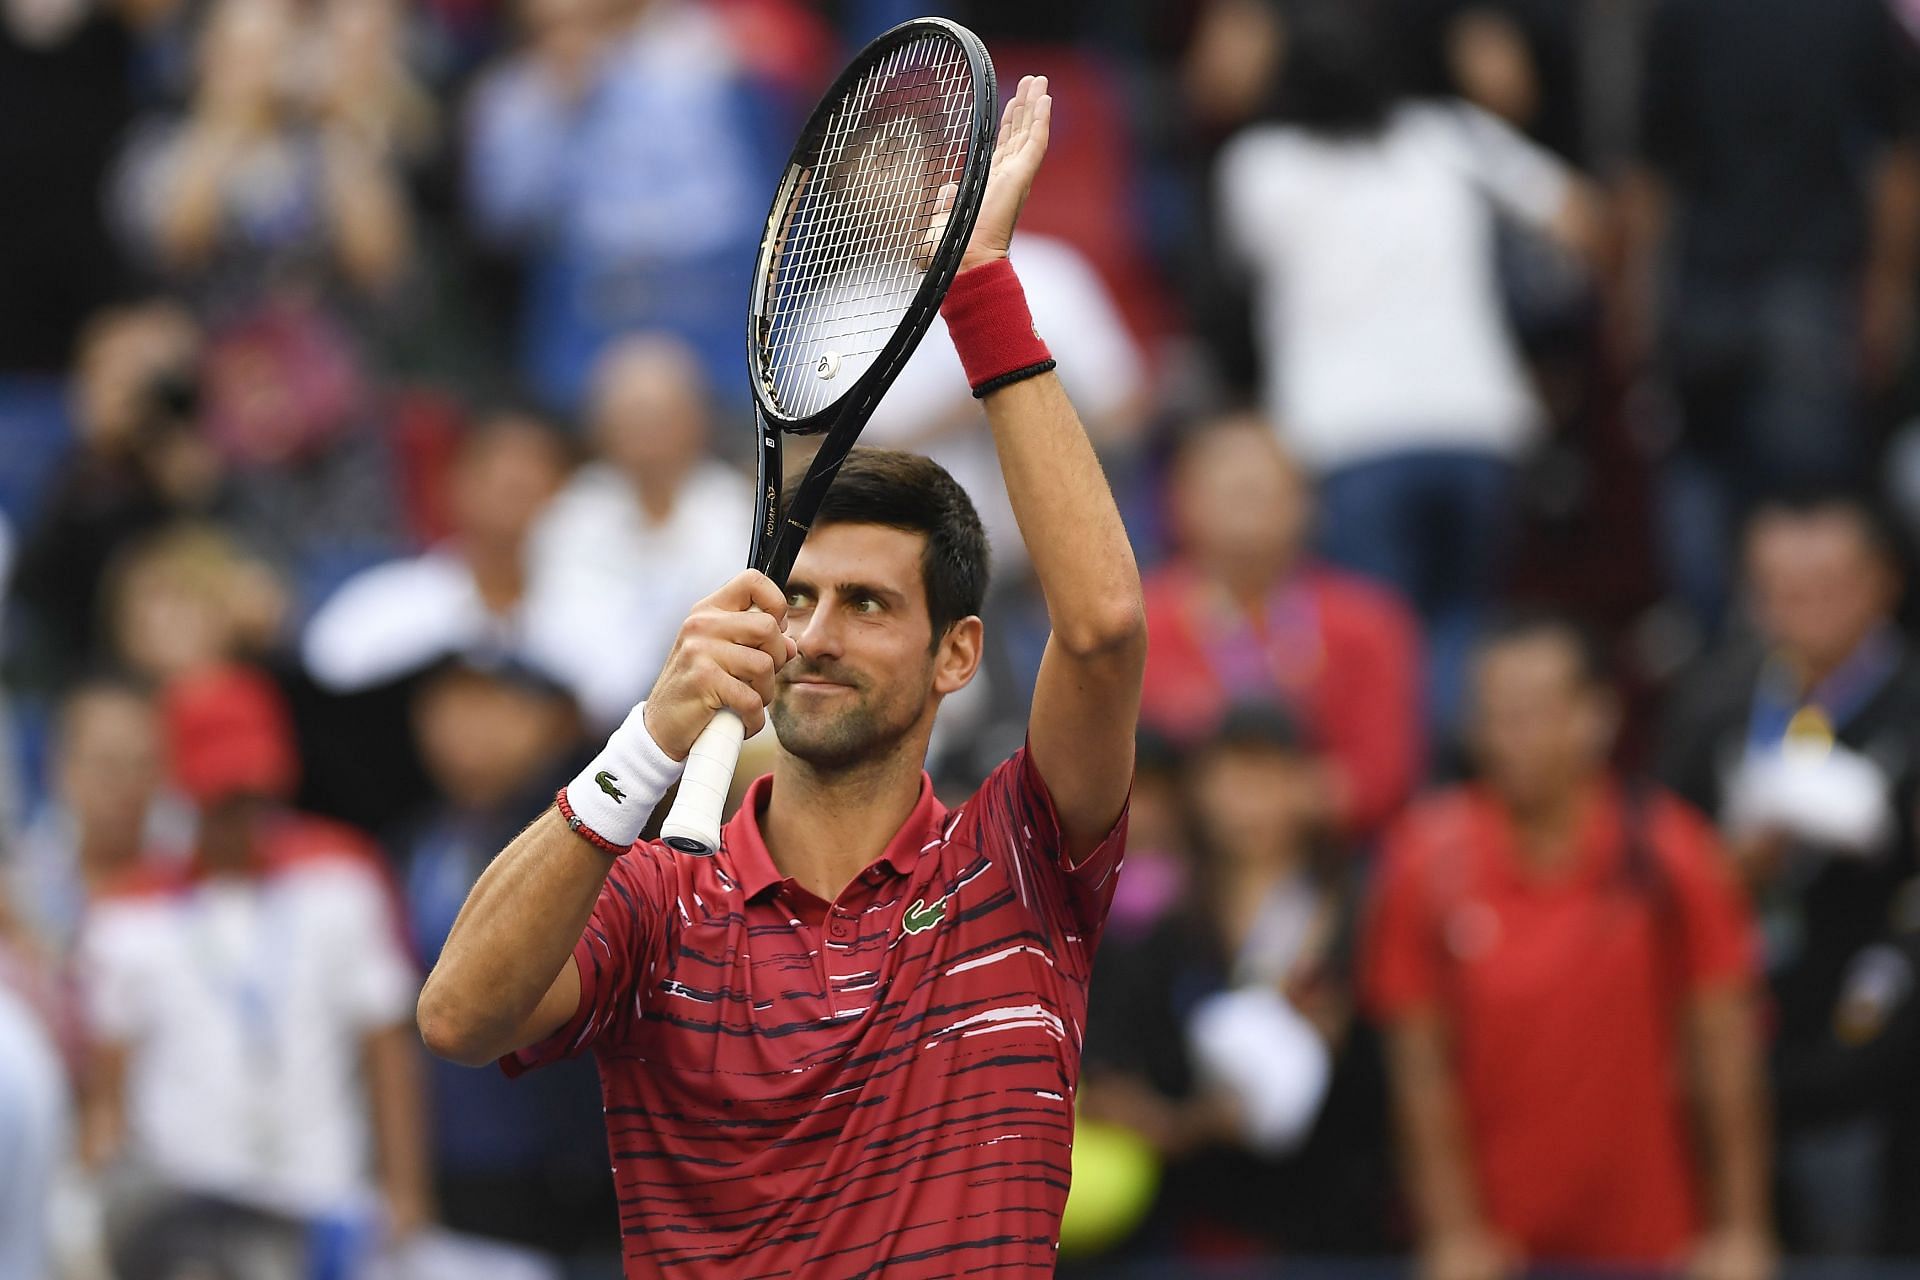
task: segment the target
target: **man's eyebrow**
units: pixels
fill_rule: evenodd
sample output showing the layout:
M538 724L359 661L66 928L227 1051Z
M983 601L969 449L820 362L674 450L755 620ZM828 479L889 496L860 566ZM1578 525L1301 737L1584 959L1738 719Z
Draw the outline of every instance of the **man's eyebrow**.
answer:
M835 584L837 593L844 597L870 597L890 606L897 606L904 602L905 598L899 591L865 582L850 581Z

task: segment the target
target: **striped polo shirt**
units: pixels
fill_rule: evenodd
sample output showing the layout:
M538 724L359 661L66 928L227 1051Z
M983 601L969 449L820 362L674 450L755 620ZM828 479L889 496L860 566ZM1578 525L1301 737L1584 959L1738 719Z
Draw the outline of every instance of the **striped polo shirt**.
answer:
M826 1278L1051 1275L1066 1194L1089 970L1123 852L1125 816L1091 855L1069 868L1051 796L1023 749L1001 765L963 806L946 810L923 775L918 805L881 856L828 903L779 873L757 826L772 780L756 781L713 858L684 857L657 843L638 844L616 862L574 954L583 984L579 1010L566 1027L503 1062L509 1074L590 1049L599 1063L627 1275Z

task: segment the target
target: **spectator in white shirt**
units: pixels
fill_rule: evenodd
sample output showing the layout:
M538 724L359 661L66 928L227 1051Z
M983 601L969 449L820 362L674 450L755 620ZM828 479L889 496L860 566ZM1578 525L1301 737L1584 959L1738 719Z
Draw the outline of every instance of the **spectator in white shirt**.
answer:
M98 1056L85 1122L90 1159L140 1173L163 1194L145 1200L147 1219L126 1222L124 1242L138 1253L177 1205L212 1200L336 1231L379 1217L392 1235L405 1236L428 1219L419 1048L412 1022L418 975L404 946L393 895L370 844L352 830L282 808L298 771L285 710L264 675L227 666L180 679L166 694L165 718L175 782L200 805L202 823L185 873L152 872L122 885L93 908L82 931L78 968Z
M1391 583L1420 610L1431 645L1430 708L1442 728L1452 726L1468 647L1499 577L1499 547L1510 518L1517 460L1538 428L1541 410L1506 322L1495 262L1495 219L1502 215L1577 247L1589 236L1590 199L1576 175L1496 119L1464 104L1416 105L1397 96L1366 7L1346 0L1304 0L1288 10L1279 122L1250 127L1224 148L1216 175L1226 249L1252 278L1268 410L1293 454L1318 475L1325 547L1333 560Z
M753 514L752 486L744 475L712 458L707 450L711 413L709 389L694 353L677 339L649 334L622 339L610 347L595 370L590 401L590 432L599 460L580 469L543 517L533 535L527 609L529 653L535 662L570 687L590 719L606 727L618 723L650 689L688 608L744 567Z
M453 653L489 652L515 657L525 643L528 539L536 521L565 481L568 451L557 434L538 419L510 411L483 421L462 443L449 475L448 499L453 535L423 554L378 565L349 578L315 614L303 637L303 657L310 676L331 693L352 693L420 671Z

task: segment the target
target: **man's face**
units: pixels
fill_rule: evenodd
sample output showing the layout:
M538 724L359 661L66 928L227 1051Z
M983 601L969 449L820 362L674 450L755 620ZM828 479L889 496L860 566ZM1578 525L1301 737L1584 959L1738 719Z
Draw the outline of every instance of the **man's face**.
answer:
M1888 618L1896 594L1893 577L1855 517L1843 510L1768 514L1758 518L1748 537L1748 569L1756 620L1766 637L1804 664L1817 669L1829 667L1849 655L1873 627Z
M781 670L771 717L783 750L821 770L841 770L879 757L917 732L925 733L940 698L966 685L978 664L980 623L973 618L953 626L935 646L922 575L923 536L871 524L832 524L810 533L789 577L788 633L798 645L799 655Z
M689 351L662 341L644 338L631 340L608 352L596 372L591 414L593 431L599 451L610 463L637 480L654 472L675 473L692 465L702 456L709 434L708 407L697 364Z
M1303 479L1280 451L1267 428L1251 421L1214 428L1190 445L1177 470L1174 504L1181 539L1189 553L1219 572L1244 562L1266 568L1293 560L1306 538L1312 505Z
M1613 717L1610 699L1585 679L1576 646L1561 636L1543 634L1518 637L1495 645L1481 656L1475 673L1473 743L1483 775L1496 792L1516 807L1530 808L1559 802L1603 763L1611 741Z
M472 672L450 673L424 690L414 709L414 734L429 774L449 801L471 810L485 811L513 800L547 770L573 737L574 712L563 699Z
M452 475L451 504L456 527L463 537L503 545L518 545L564 481L564 464L557 445L534 423L521 428L505 429L459 462Z
M117 690L100 690L80 694L67 710L59 767L62 796L89 835L127 841L126 855L136 855L146 812L161 779L163 767L159 728L154 711L144 700Z
M1313 824L1315 775L1309 757L1297 750L1263 743L1226 743L1203 752L1196 765L1192 784L1197 820L1204 829L1210 851L1227 862L1256 864L1269 861L1275 853L1297 851Z

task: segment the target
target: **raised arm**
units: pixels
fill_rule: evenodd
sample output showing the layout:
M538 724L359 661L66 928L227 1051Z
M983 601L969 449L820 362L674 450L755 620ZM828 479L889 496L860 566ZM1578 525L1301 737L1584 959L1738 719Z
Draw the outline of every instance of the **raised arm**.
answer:
M1075 860L1091 852L1117 819L1129 790L1146 649L1145 618L1138 571L1117 507L1089 439L1057 377L1049 370L988 391L983 398L1012 506L1044 594L1052 629L1035 690L1029 724L1031 758L1048 786L1068 839L1067 855ZM1007 325L1016 344L1029 339L1030 321L1011 277L982 289L1000 271L1016 220L1046 151L1052 106L1044 77L1026 77L1006 109L983 203L948 308L949 326L971 375L977 370L968 345L995 341L992 325ZM966 280L969 270L990 273Z

